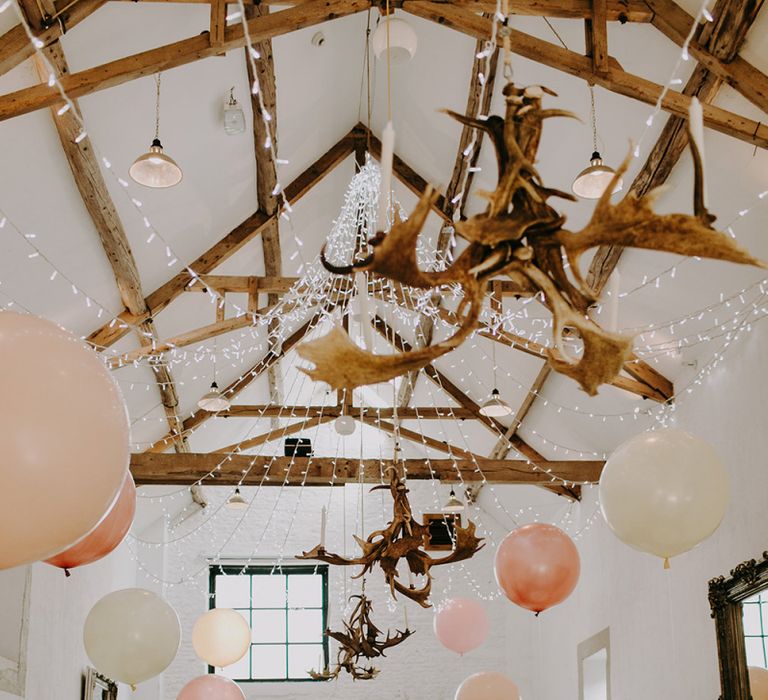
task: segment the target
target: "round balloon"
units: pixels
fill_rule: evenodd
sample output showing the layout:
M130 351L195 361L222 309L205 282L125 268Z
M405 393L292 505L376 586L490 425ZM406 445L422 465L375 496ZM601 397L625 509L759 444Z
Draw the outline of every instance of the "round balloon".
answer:
M177 700L244 700L245 696L243 692L239 686L228 678L222 676L209 674L195 678L186 684L182 689L177 697Z
M768 700L768 670L760 667L749 667L748 670L750 689L753 700Z
M454 598L447 601L435 614L433 625L435 634L440 642L448 649L462 655L473 650L483 644L487 637L489 629L489 621L484 607L474 600L465 598Z
M251 632L248 624L242 616L233 610L224 608L215 608L200 616L195 623L192 634L192 645L198 657L212 666L222 668L230 665L240 660L247 652L251 643Z
M565 600L575 588L580 575L580 559L576 546L568 535L557 527L547 524L529 524L514 530L503 539L497 550L495 560L495 572L497 583L509 600L526 609L539 613Z
M455 700L519 700L519 691L515 683L504 674L496 672L482 672L470 676L462 682L455 694Z
M181 634L179 619L174 609L162 598L148 590L133 588L110 593L97 602L88 614L84 629L84 643L87 655L96 669L112 679L132 686L156 676L163 672L173 661L179 649Z
M47 558L73 545L94 529L110 509L121 489L129 462L129 424L122 396L110 373L95 352L66 330L42 318L5 311L0 314L0 383L4 398L0 405L0 532L14 534L0 541L0 570Z
M716 452L707 442L678 429L664 429L640 434L630 439L615 450L605 465L600 479L599 492L602 511L606 522L620 540L633 548L667 559L691 549L711 535L716 530L725 514L729 500L729 481L726 469Z
M64 569L69 576L69 570L81 566L95 562L110 554L124 539L133 522L136 508L136 491L132 475L127 473L122 488L117 500L107 515L97 527L88 535L74 546L55 556L46 560L49 564Z

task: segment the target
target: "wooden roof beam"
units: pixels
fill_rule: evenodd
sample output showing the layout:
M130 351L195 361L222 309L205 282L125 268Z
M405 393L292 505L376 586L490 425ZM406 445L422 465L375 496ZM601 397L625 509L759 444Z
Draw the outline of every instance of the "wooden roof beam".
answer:
M664 90L663 86L622 70L613 58L609 58L609 68L602 74L594 71L591 58L579 54L538 38L513 29L511 39L512 50L517 54L597 85L616 93L654 106ZM402 7L405 11L477 38L488 37L491 27L490 21L459 8L423 0L405 0ZM753 120L706 103L703 107L705 125L724 134L762 148L768 148L768 125ZM669 89L662 101L662 109L676 116L687 117L691 97Z
M297 457L232 455L228 460L215 453L201 453L181 455L143 453L131 455L131 471L137 486L156 485L192 485L207 477L210 472L215 471L215 477L205 480L205 485L281 486L284 482L287 486L328 486L359 482L361 464L365 483L380 484L383 470L392 465L391 460L330 457L301 458ZM435 478L447 482L456 482L459 469L465 482L478 483L544 485L550 483L550 476L544 472L532 472L526 462L511 460L485 460L482 464L482 476L476 469L474 461L465 459L407 459L401 463L407 471L409 479L423 480ZM598 481L604 463L597 461L559 461L547 463L547 467L573 481Z

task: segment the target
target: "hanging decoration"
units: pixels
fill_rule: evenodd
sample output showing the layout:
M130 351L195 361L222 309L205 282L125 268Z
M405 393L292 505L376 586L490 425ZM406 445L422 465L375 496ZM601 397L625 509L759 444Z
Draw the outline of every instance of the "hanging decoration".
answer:
M328 680L337 678L343 669L356 680L369 680L375 678L380 671L372 666L366 667L361 664L362 659L372 659L384 657L386 650L398 645L414 633L406 627L405 631L397 631L392 637L389 632L384 640L379 639L382 633L371 620L372 604L366 594L350 596L350 601L359 600L350 615L349 621L344 621L344 632L327 631L327 635L339 643L335 670L309 671L310 676L316 680Z
M599 491L601 508L606 522L620 540L634 548L663 558L667 569L670 558L690 550L709 537L718 528L728 507L730 490L727 469L713 447L705 441L681 430L668 428L638 434L618 447L605 464L600 481Z
M408 221L394 223L388 234L379 231L369 242L372 252L365 258L347 265L331 264L323 254L322 261L329 271L345 276L363 270L418 289L438 289L446 285L460 285L464 293L457 312L460 324L453 336L422 349L383 356L361 350L339 326L325 336L298 346L299 355L316 366L302 370L315 380L325 382L336 390L387 381L422 367L459 346L477 328L489 278L506 275L516 283L520 296L541 295L553 316L554 347L548 349L549 363L555 370L576 380L589 395L595 395L600 385L614 380L631 356L632 338L605 330L586 315L598 296L580 276L580 257L587 250L602 245L634 247L755 265L767 266L710 225L715 220L704 204L704 175L700 146L691 139L695 176L692 216L682 214L658 215L653 210L655 191L638 199L632 193L615 205L610 202L610 195L627 170L631 157L627 157L596 204L590 223L578 233L563 228L566 218L546 202L552 197L573 200L573 195L544 186L534 166L545 118L575 116L561 109L542 109L542 96L556 94L540 86L520 88L509 82L505 87L506 115L479 120L448 112L455 120L488 133L496 151L499 183L493 192L483 194L490 202L485 212L455 224L455 232L470 243L448 269L427 272L417 266L415 250L423 226L436 195L428 186ZM568 349L564 341L566 331L581 341L580 353Z
M172 663L179 649L181 638L181 629L177 613L163 598L148 590L136 588L114 591L100 599L93 607L86 618L83 635L85 650L95 668L108 677L131 686L134 691L137 684L159 675Z
M239 685L224 676L211 674L207 674L193 679L183 686L176 700L245 700L245 695Z
M461 655L469 652L482 645L486 640L489 631L490 623L484 607L476 600L465 598L452 598L440 606L434 617L434 632L437 638L444 647Z
M463 681L457 690L454 700L519 700L520 696L517 685L506 675L496 672L481 672L472 675Z
M223 668L235 663L244 657L250 648L251 640L251 631L249 625L242 615L235 611L227 608L214 608L201 615L194 624L192 635L192 646L197 656L211 666Z
M365 541L355 535L355 539L361 548L362 554L356 558L346 558L340 555L327 552L323 543L296 558L318 560L334 565L347 566L363 566L362 570L355 578L365 576L377 563L381 568L394 598L397 592L426 608L430 607L429 599L432 585L431 567L458 562L471 558L482 546L482 539L475 537L476 525L469 520L467 527L455 526L453 551L443 558L435 559L424 551L423 546L430 528L415 521L407 495L408 491L394 467L389 467L390 484L372 487L372 491L389 488L393 501L393 518L385 529L372 532ZM398 563L404 559L411 575L427 577L422 588L399 583Z
M500 544L497 550L494 567L497 583L510 601L539 615L542 612L562 602L572 593L578 582L580 571L580 560L577 548L569 536L554 525L535 523L520 527L508 534Z
M133 522L136 509L136 488L132 477L129 471L125 477L121 490L116 501L106 516L93 531L82 540L63 552L44 561L49 564L63 569L68 578L71 569L98 561L106 556L116 549L125 538Z
M3 393L0 412L0 530L4 534L0 546L0 570L44 559L63 551L90 533L101 521L112 506L124 482L129 460L129 427L126 409L118 386L97 355L80 340L56 324L35 316L7 311L0 313L0 383Z

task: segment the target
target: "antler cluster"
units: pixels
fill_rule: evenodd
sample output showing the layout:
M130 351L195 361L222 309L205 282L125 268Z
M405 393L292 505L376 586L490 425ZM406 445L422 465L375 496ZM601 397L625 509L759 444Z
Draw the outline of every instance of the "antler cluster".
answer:
M359 601L350 616L349 622L344 621L344 632L335 632L327 630L327 634L339 643L336 666L333 671L329 670L322 672L310 671L310 676L317 680L326 680L338 677L342 670L347 671L356 680L370 680L380 672L372 666L366 667L360 664L361 658L370 659L385 657L385 651L399 644L413 634L412 630L397 631L392 637L388 631L385 639L379 640L381 632L371 620L372 602L363 594L349 597Z
M572 195L544 186L534 165L545 118L575 116L563 110L542 109L542 96L556 94L542 87L519 88L511 83L505 85L506 117L492 116L483 121L448 112L456 120L487 133L495 149L498 167L498 185L492 193L480 193L490 201L485 212L455 224L456 232L470 244L447 270L424 272L417 265L415 246L436 193L429 187L407 221L395 223L388 234L377 233L371 240L372 254L348 267L332 266L322 257L328 270L345 275L361 269L413 288L428 289L456 283L464 289L459 311L460 325L452 337L419 350L382 356L361 350L340 327L298 348L299 355L315 364L314 369L302 371L338 390L385 381L422 367L461 344L478 327L488 279L505 274L518 284L521 297L540 293L553 316L554 347L549 350L549 362L555 370L575 379L592 396L602 384L614 380L631 354L632 338L604 330L586 315L598 296L580 276L579 260L584 251L603 244L641 248L767 267L710 225L714 220L703 204L703 167L694 139L690 139L695 168L694 215L659 215L653 212L654 191L639 199L631 193L614 206L609 199L619 178L626 172L630 158L626 159L601 197L587 226L577 233L564 229L565 217L547 203L551 197L574 200ZM579 357L567 352L563 340L566 330L581 338L583 348Z
M407 489L394 468L390 467L390 485L375 486L372 490L389 488L393 499L393 518L386 529L374 531L366 540L354 536L363 553L357 558L346 558L336 554L326 552L323 546L319 545L309 552L305 552L296 558L319 560L333 565L350 566L361 565L363 570L353 578L359 578L370 572L377 563L381 569L393 596L398 592L426 608L430 607L429 599L432 583L431 567L470 559L482 546L482 539L475 537L475 525L470 521L466 528L457 526L455 530L455 541L452 553L442 558L434 558L422 550L425 536L428 532L428 527L414 521L407 495ZM412 573L426 577L426 581L421 588L403 585L399 580L398 563L403 558Z

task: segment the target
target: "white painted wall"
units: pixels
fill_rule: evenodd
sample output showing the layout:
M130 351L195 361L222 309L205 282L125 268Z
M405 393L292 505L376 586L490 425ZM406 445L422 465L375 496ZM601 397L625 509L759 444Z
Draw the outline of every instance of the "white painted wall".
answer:
M82 643L83 623L90 609L102 596L111 591L136 585L135 566L124 545L102 561L73 571L71 578L66 578L63 571L42 563L32 566L28 642L26 652L26 691L23 696L15 695L0 690L0 700L16 700L21 697L33 700L78 700L81 696L82 673L89 664ZM13 588L14 600L10 599L11 589L9 585L0 592L0 605L10 607L16 606L17 589ZM123 687L120 694L127 693Z

